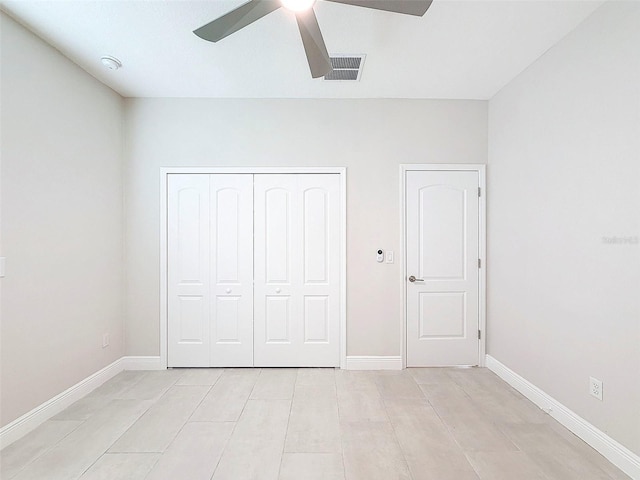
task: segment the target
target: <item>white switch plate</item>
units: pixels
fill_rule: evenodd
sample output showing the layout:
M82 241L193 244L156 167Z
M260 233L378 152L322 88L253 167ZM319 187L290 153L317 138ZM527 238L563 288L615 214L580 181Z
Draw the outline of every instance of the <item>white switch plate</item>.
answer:
M102 348L107 348L105 347L109 346L109 335L110 334L107 333L103 334Z
M386 263L390 264L394 263L394 252L392 251L387 251L386 254Z
M4 278L5 276L5 263L6 257L0 257L0 278Z

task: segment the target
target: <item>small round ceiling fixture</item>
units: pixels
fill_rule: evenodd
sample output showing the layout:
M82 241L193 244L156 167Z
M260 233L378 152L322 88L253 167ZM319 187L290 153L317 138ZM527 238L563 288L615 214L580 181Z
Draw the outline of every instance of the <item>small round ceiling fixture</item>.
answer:
M308 10L312 7L316 0L280 0L282 6L286 8L295 12L300 12Z
M122 67L122 63L117 58L110 56L102 56L101 59L102 64L111 70L117 70Z

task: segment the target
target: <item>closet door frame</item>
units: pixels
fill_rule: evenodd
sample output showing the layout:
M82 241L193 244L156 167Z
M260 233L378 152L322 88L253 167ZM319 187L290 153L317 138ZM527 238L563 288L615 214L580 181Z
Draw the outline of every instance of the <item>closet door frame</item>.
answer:
M340 330L340 369L346 369L346 167L160 167L160 326L160 368L166 369L168 365L168 340L167 336L168 324L168 213L167 193L168 176L172 174L338 174L340 181L340 312L339 316Z

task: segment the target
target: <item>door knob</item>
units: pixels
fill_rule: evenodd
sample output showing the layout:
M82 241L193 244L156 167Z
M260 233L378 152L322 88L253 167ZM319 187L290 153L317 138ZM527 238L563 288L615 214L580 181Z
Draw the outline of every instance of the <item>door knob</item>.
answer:
M281 291L281 289L280 288L276 288L275 291L275 292L279 294Z
M411 283L418 282L422 282L425 280L414 277L416 276L411 275L408 279Z

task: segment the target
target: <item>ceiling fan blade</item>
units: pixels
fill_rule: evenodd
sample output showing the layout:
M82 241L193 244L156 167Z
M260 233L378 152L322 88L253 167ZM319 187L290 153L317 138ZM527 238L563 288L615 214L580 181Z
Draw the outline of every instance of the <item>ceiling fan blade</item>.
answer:
M331 63L313 8L303 12L297 12L296 17L307 58L311 72L313 78L317 78L325 75L332 71Z
M431 4L433 0L326 0L333 2L375 9L417 16L423 16Z
M251 0L232 11L195 30L194 33L201 38L208 41L216 42L222 39L265 16L281 7L280 0Z

